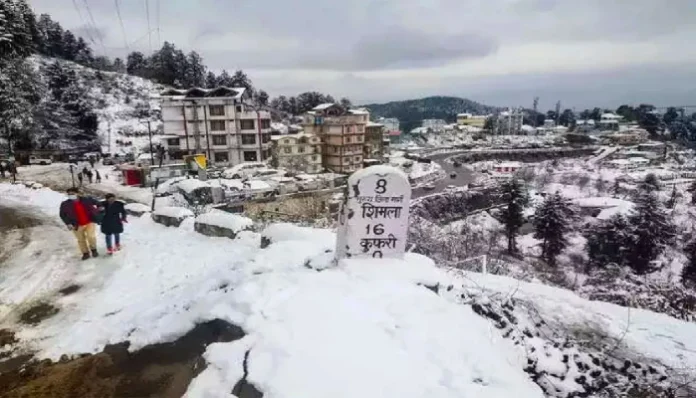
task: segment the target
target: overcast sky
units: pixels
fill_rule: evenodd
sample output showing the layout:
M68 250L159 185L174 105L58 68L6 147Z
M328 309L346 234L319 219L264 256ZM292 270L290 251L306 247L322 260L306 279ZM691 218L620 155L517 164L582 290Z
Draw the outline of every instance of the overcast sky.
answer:
M197 50L213 71L244 69L256 85L273 96L315 90L348 97L359 103L405 99L433 95L455 95L494 105L531 105L534 96L539 96L542 109L551 108L560 99L565 107L614 106L624 103L650 102L659 105L696 105L696 0L271 0L149 0L151 35L148 35L147 0L119 0L125 31L120 26L114 0L74 0L51 0L29 0L37 13L49 13L66 28L84 36L90 31L97 42L95 53L102 54L101 36L107 55L123 56L135 48L146 53L168 40L186 51ZM89 5L97 31L92 29L85 3Z

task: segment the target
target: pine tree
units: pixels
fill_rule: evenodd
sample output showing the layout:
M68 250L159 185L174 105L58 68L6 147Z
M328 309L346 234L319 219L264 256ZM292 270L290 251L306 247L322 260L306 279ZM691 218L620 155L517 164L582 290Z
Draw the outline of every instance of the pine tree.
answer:
M666 204L666 207L673 210L676 205L678 197L678 192L675 184L674 186L669 199Z
M512 254L517 251L516 242L516 238L521 228L525 221L523 213L524 208L528 202L528 197L522 185L515 179L511 179L501 186L503 203L506 205L501 212L501 220L505 227L505 232L508 242L508 252Z
M188 54L187 58L187 62L188 66L185 81L185 86L189 88L194 87L206 87L206 67L204 66L202 58L197 52L193 51Z
M267 93L263 90L259 90L257 94L256 100L258 105L262 106L266 106L268 105L269 97Z
M217 86L229 87L233 87L233 83L232 78L226 70L223 70L217 79Z
M231 79L231 87L241 87L246 88L246 92L251 96L252 94L253 96L254 88L251 81L246 74L241 70L237 70L234 74Z
M15 57L22 58L26 57L34 51L34 44L32 34L28 25L26 12L30 10L26 4L22 7L23 0L5 0L0 3L0 18L2 22L0 30L0 60L10 59Z
M637 196L635 209L629 218L632 232L626 258L628 265L640 274L651 272L651 262L657 258L664 246L672 242L675 237L675 227L662 208L655 194L650 191L643 191Z
M128 74L141 77L147 77L147 63L144 54L138 51L130 53L127 57L126 66L126 70Z
M77 38L75 61L80 64L86 66L92 65L94 59L92 51L83 38L81 37Z
M622 214L617 214L608 220L599 224L598 226L592 226L584 232L584 236L587 240L586 247L591 266L600 267L613 263L619 264L623 264L624 260L624 254L629 244L630 230L630 226L626 218Z
M696 286L696 239L692 239L685 247L684 252L687 256L688 262L684 267L681 274L682 278L682 283L685 285L692 286L692 287Z
M126 67L122 59L120 58L115 58L112 67L114 72L123 73L127 72L126 71Z
M534 223L535 229L534 238L542 240L542 257L548 264L552 266L556 264L556 257L564 250L567 245L566 233L570 230L571 221L574 216L574 212L569 201L563 197L558 192L552 195L549 195L535 213Z
M0 61L0 136L4 137L11 150L14 146L19 137L28 133L33 121L33 112L43 96L40 78L26 61L20 58Z
M660 190L660 183L657 177L654 173L648 173L640 184L639 188L641 191L652 192Z
M205 87L210 89L211 88L216 88L218 84L218 79L214 72L210 71L209 71L206 76L205 81Z
M63 43L64 57L66 60L75 61L77 58L79 51L78 44L77 40L73 34L70 30L66 30L63 34Z

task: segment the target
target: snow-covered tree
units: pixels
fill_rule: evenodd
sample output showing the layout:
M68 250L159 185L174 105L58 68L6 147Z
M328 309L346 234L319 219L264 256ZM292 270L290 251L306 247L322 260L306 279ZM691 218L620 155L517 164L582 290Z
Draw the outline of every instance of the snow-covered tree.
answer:
M660 190L660 183L658 177L654 173L650 173L645 176L643 181L641 182L639 187L640 191L648 192L652 192Z
M535 232L534 237L541 240L542 258L550 265L555 265L557 256L564 250L567 245L566 233L571 229L571 222L575 214L571 205L570 201L562 196L558 192L552 195L548 195L540 207L536 210L534 221Z
M258 105L263 106L268 106L269 96L264 90L259 90L257 93L256 97L256 101Z
M246 73L241 70L237 70L234 74L231 79L231 87L244 87L249 95L253 95L254 89L253 85Z
M120 58L115 58L113 63L112 68L114 72L123 73L127 72L126 71L126 67L122 59Z
M219 86L232 87L234 82L233 82L232 78L226 70L223 70L217 78L217 86Z
M673 241L675 237L675 227L663 209L654 193L650 191L642 191L636 198L636 205L634 211L629 218L632 234L626 256L627 264L639 274L651 272L651 264L662 251L665 246Z
M696 287L696 239L693 239L688 243L684 249L684 253L687 255L688 263L683 267L681 275L683 284L689 286Z
M345 108L348 109L349 109L352 107L352 103L349 98L344 97L340 99L340 105ZM333 101L326 101L329 102L335 102Z
M210 71L209 71L206 76L205 81L205 87L208 88L213 88L217 87L218 83L218 79L214 72Z
M624 254L628 247L630 236L630 226L625 216L618 214L607 220L596 225L592 225L584 231L584 236L587 240L586 247L591 267L603 267L612 263L623 264L624 260Z
M559 118L559 124L568 127L574 126L576 122L576 118L575 115L571 109L565 109L561 114Z
M520 229L525 221L523 211L528 202L528 195L524 188L517 179L511 179L503 184L501 188L502 192L502 200L505 205L501 212L501 221L504 226L505 232L508 242L508 252L513 253L517 251L516 240Z
M133 75L142 77L146 77L147 67L147 62L145 57L143 53L135 51L129 54L127 58L126 65L126 69L127 73Z
M192 87L204 87L206 84L205 80L206 74L206 69L201 56L197 52L193 51L187 55L187 68L185 78L185 87L191 88Z

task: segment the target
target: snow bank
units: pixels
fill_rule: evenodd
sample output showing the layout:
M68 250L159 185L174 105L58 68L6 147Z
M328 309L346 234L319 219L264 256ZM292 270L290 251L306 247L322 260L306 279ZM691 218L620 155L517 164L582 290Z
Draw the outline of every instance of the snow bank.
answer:
M171 217L172 218L180 218L180 219L188 217L192 217L195 215L192 211L185 208L177 207L170 207L164 206L166 207L156 208L152 215Z
M629 201L614 198L610 197L589 197L587 198L580 198L573 200L574 204L579 207L605 208L618 207L628 207L633 206L633 203Z
M209 212L198 216L195 220L196 223L206 224L228 229L235 233L239 232L239 231L251 228L253 225L253 221L249 218L233 214L219 210L213 210Z
M219 306L216 311L230 316L250 334L246 340L210 346L205 357L213 359L213 366L203 371L187 392L189 397L224 396L239 377L239 360L245 351L249 353L247 381L270 397L340 398L369 397L468 397L507 398L514 395L530 398L544 396L521 370L524 365L513 347L469 308L448 302L424 287L411 283L413 279L424 279L436 271L432 265L418 264L413 269L409 261L343 261L341 268L321 272L299 271L292 274L274 273L255 276L232 292L230 301ZM408 269L408 277L391 279L394 271Z
M125 210L131 214L139 214L141 215L150 211L150 206L140 203L129 203L124 205L125 209Z
M336 237L333 231L326 229L321 229L302 227L288 223L279 223L270 225L262 231L262 237L267 239L271 242L292 241L317 241L335 245L335 241Z

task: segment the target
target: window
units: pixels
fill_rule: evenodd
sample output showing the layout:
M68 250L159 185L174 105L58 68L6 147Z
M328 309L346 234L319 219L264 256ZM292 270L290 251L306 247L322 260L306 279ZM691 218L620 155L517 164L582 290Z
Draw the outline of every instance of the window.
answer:
M269 134L265 133L267 134L262 134L262 143L266 143L270 142L271 137L270 134Z
M251 134L242 134L242 145L251 145L256 144L256 136Z
M355 162L360 162L362 159L362 157L358 156L357 155L354 159Z
M362 142L363 140L363 136L356 136L356 142Z
M210 123L211 131L225 131L225 121L221 120L211 120Z
M170 138L166 140L168 141L167 142L168 146L179 146L180 144L180 139L178 138Z
M345 126L345 132L347 133L351 133L352 131L352 126Z
M359 125L357 128L357 131L361 133L364 132L365 127L363 125Z
M209 112L210 116L224 116L225 112L224 105L210 105L209 108Z
M252 130L256 127L255 126L254 120L250 119L245 119L247 120L241 120L240 123L240 128L243 130Z
M292 153L292 148L288 147L285 147L284 149L284 153L288 154Z
M227 152L215 152L214 155L214 161L217 162L229 162L229 156Z
M237 105L235 108L237 113L241 113L242 112L242 108L241 105Z
M269 119L261 119L260 121L261 129L267 129L271 128L271 120Z
M304 153L305 151L305 147L303 146L298 146L298 153Z
M345 139L345 143L350 143L351 141L351 137L346 137Z
M243 153L243 157L245 162L255 161L259 160L257 158L257 152L255 151L244 151Z
M227 137L223 135L213 135L212 137L213 145L227 145Z
M318 157L317 155L312 155L311 158L312 161L317 161Z
M262 156L262 160L266 160L269 157L270 153L269 151L264 150L264 152L263 150L261 154Z

